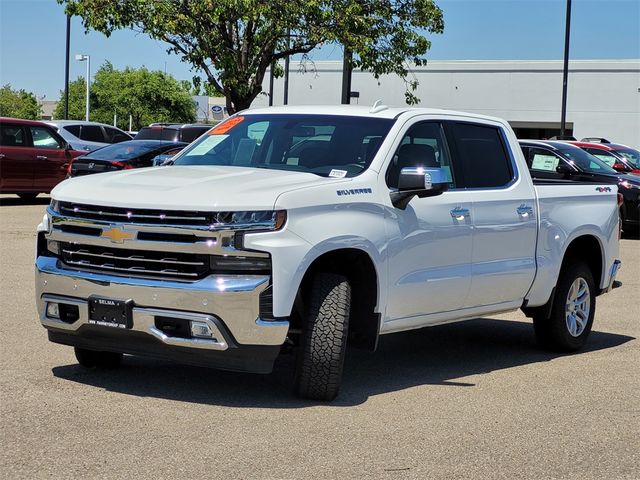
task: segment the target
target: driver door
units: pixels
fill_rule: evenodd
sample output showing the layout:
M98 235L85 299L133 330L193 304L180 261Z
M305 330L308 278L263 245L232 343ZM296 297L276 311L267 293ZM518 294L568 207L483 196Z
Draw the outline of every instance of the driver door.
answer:
M66 169L70 160L69 152L65 149L66 145L64 140L47 127L41 126L29 126L30 135L32 140L32 150L35 154L34 188L41 192L49 192L60 182L66 178Z
M472 224L471 214L472 210L471 194L464 190L457 190L455 173L442 125L437 121L421 121L410 126L404 135L391 162L386 177L387 184L390 190L396 189L401 168L412 166L441 168L449 180L449 190L438 196L423 198L414 197L404 210L392 207L388 224L389 292L385 319L389 321L414 317L410 322L416 325L428 324L427 315L455 310L463 307L468 294L471 282Z

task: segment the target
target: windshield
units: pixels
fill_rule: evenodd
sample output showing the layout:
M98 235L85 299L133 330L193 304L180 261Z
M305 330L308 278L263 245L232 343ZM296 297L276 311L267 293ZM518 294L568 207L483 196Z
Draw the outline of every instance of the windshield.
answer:
M584 172L596 174L617 174L617 172L612 168L599 159L587 152L579 148L575 147L576 148L565 148L559 149L563 156L571 161L577 167Z
M627 149L616 149L616 152L620 154L625 157L628 162L632 164L636 168L640 168L640 151L629 148Z
M175 158L174 165L212 165L250 167L305 172L327 177L353 177L367 169L395 120L389 119L326 115L310 115L280 114L250 115L230 117L193 143Z
M161 148L161 144L152 143L150 144L145 142L141 143L135 142L121 142L121 143L109 145L94 151L84 156L83 158L98 160L126 160L132 158L138 157L154 150Z

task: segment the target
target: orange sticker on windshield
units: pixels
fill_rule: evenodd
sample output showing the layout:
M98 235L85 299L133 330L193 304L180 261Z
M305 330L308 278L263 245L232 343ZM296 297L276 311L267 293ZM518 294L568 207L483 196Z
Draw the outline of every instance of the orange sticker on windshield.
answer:
M245 117L241 116L233 117L221 123L210 131L208 135L221 135L226 133L240 123L244 121Z

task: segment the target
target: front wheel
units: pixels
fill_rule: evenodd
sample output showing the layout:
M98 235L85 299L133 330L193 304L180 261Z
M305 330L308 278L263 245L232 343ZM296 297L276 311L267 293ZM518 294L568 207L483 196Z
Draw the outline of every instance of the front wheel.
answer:
M86 368L115 368L119 366L122 360L123 356L121 353L96 351L75 347L74 348L74 352L77 360L80 365Z
M315 276L307 301L308 307L305 315L296 368L295 383L296 394L304 398L329 401L336 397L340 386L346 350L351 294L351 287L345 276L329 273L320 273Z
M585 343L592 327L595 311L595 286L592 273L584 262L577 261L570 264L561 272L552 306L550 317L534 316L534 327L537 339L540 345L550 350L570 352L580 349Z

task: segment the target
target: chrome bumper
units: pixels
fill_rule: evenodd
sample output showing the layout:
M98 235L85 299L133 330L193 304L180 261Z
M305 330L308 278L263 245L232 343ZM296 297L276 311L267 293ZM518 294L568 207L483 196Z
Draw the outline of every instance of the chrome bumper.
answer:
M210 350L225 350L231 345L281 345L285 341L289 325L289 321L264 321L259 318L259 294L268 287L269 276L260 275L211 275L197 282L181 282L114 276L59 268L57 258L40 256L36 259L35 270L36 302L42 325L47 328L72 333L88 324L88 297L92 295L121 300L134 300L132 331L146 334L167 345ZM187 338L168 337L154 326L154 316L164 316L203 321L208 324L215 338L211 340ZM48 301L78 305L80 317L72 324L46 316L46 305Z

